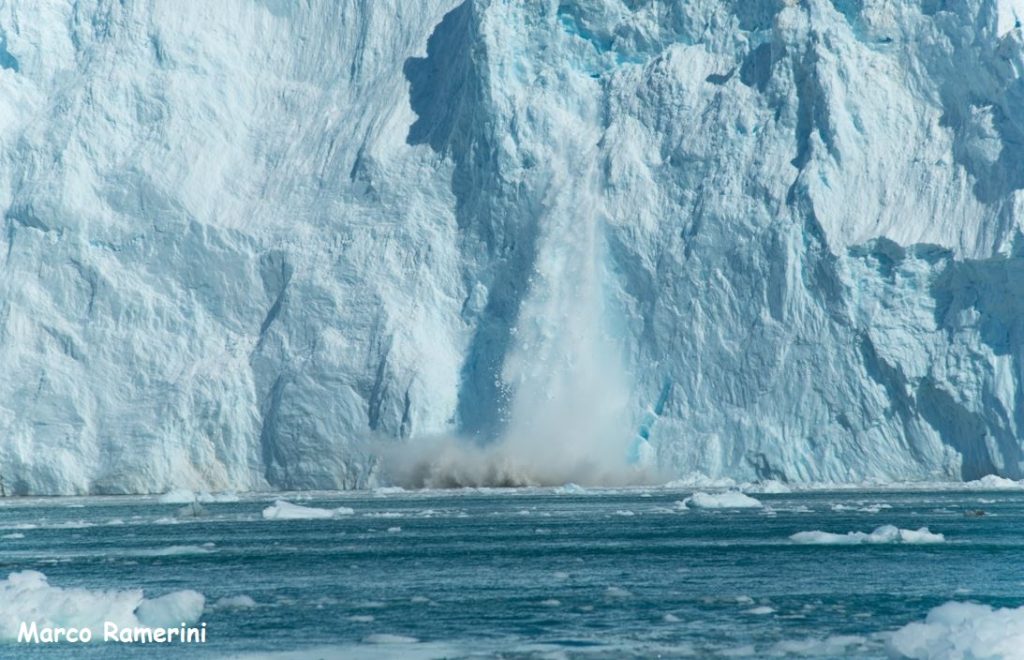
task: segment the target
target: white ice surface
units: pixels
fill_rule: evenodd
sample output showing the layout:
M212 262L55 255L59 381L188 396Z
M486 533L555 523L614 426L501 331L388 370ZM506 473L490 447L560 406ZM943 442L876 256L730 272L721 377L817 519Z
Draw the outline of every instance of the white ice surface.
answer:
M1016 660L1024 659L1024 608L993 608L987 605L961 602L949 602L931 610L924 621L911 623L893 633L887 644L892 656L927 660L938 660L946 658Z
M178 591L154 598L145 598L142 589L120 590L91 590L80 588L64 588L50 585L45 575L35 571L22 571L9 574L5 580L0 581L0 639L16 639L21 622L36 622L39 627L64 627L91 628L94 639L102 639L103 622L110 621L123 627L132 626L172 627L198 621L203 611L204 597L199 592L188 590Z
M763 504L754 498L737 491L728 491L720 493L713 493L697 492L682 501L682 505L688 508L701 509L739 509L762 508Z
M1024 41L1020 0L940 2L633 2L521 3L478 0L121 3L104 0L9 0L0 8L0 478L19 494L145 493L356 488L386 482L391 456L416 455L439 437L507 443L508 451L431 465L430 483L613 483L686 479L846 483L1022 477L1024 334L1013 331L1024 312L1024 258L1018 238L1024 225Z
M808 531L795 533L789 537L793 542L801 544L836 545L876 544L893 543L919 544L942 543L946 540L943 534L930 532L927 527L916 530L901 529L891 525L882 525L870 533L860 532L850 532L843 534L832 533L821 531Z
M332 509L326 509L297 505L284 500L277 500L274 504L263 509L262 518L269 520L296 520L325 519L354 514L354 509L347 507L340 507Z

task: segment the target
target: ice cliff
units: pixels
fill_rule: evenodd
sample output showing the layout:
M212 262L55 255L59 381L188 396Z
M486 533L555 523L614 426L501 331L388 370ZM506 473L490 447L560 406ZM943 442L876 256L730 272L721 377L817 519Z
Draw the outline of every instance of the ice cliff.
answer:
M665 475L828 481L1024 477L1024 33L1024 0L350 0L190 2L8 0L0 5L0 470L8 493L160 492L170 489L353 488L384 480L380 456L445 443L505 448L501 460L533 462L526 476L545 483L587 474L596 481L620 464L643 464Z

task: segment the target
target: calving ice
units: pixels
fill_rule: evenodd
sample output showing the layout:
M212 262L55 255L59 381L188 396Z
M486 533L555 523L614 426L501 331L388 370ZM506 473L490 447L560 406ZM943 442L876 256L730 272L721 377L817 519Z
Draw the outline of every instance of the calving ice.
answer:
M1024 0L151 0L0 0L0 567L0 658L40 655L265 657L496 657L553 654L640 657L981 657L1023 660L1024 589L1012 576L1024 543Z
M105 621L102 627L102 636L96 636L95 640L105 642L149 644L192 643L206 643L206 623L202 623L198 626L187 626L184 621L177 627L122 626L112 621ZM18 643L34 644L87 643L94 641L92 628L40 626L35 621L27 622L22 621L19 626L17 638Z
M1020 478L1024 292L1024 125L1024 49L1018 0L851 2L769 0L688 2L444 0L258 2L80 6L54 1L9 3L0 16L0 338L0 470L9 494L68 494L368 487L396 479L412 456L414 483L616 483L688 477L830 482ZM417 460L437 444L452 447L443 466Z

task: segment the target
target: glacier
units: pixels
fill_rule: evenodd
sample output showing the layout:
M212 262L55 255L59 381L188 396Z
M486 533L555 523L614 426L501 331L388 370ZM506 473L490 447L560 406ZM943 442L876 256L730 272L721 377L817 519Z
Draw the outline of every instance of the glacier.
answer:
M8 494L65 494L371 487L394 480L394 455L416 483L622 483L640 477L835 482L1024 478L1024 31L1024 0L308 0L231 0L215 3L11 0L0 5L0 475Z

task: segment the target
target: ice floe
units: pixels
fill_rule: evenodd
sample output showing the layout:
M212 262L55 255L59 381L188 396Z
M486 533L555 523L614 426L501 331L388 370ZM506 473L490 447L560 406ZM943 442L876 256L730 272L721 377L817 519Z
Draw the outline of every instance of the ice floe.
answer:
M925 526L917 530L900 529L892 525L882 525L870 533L860 532L850 532L843 534L831 533L817 530L811 531L799 532L788 537L794 542L801 544L839 545L874 544L895 543L918 544L941 543L946 540L943 534L930 532Z
M16 639L21 621L34 621L40 628L59 626L91 629L94 638L101 639L104 622L111 621L122 627L145 626L164 627L196 622L202 614L205 600L202 594L191 590L176 591L157 598L147 599L141 589L115 590L91 590L77 587L65 588L50 585L45 574L35 571L22 571L9 574L7 579L0 581L0 639Z
M682 501L682 505L687 508L708 509L736 509L763 508L762 503L756 499L738 491L727 491L719 493L696 492Z
M262 510L262 518L269 520L296 520L327 519L339 516L351 515L355 513L353 509L348 507L340 507L333 509L326 509L301 506L282 500L278 500L272 505Z
M215 610L228 609L249 609L257 607L257 603L252 597L243 594L238 596L223 597L217 600L209 609Z
M220 493L210 493L205 491L195 492L185 489L176 489L163 494L158 497L158 502L162 504L191 504L197 502L205 504L214 503L233 503L239 501L239 497L235 492L231 491Z
M993 475L987 475L977 480L969 481L964 483L965 489L980 490L993 490L1024 489L1024 480L1017 481Z
M957 658L991 658L1014 659L1024 658L1024 607L995 609L987 605L964 602L949 602L931 610L923 622L910 623L892 634L888 642L889 652L898 657L921 659Z
M392 634L372 634L363 639L363 643L370 644L413 644L419 641L417 638L402 635Z

